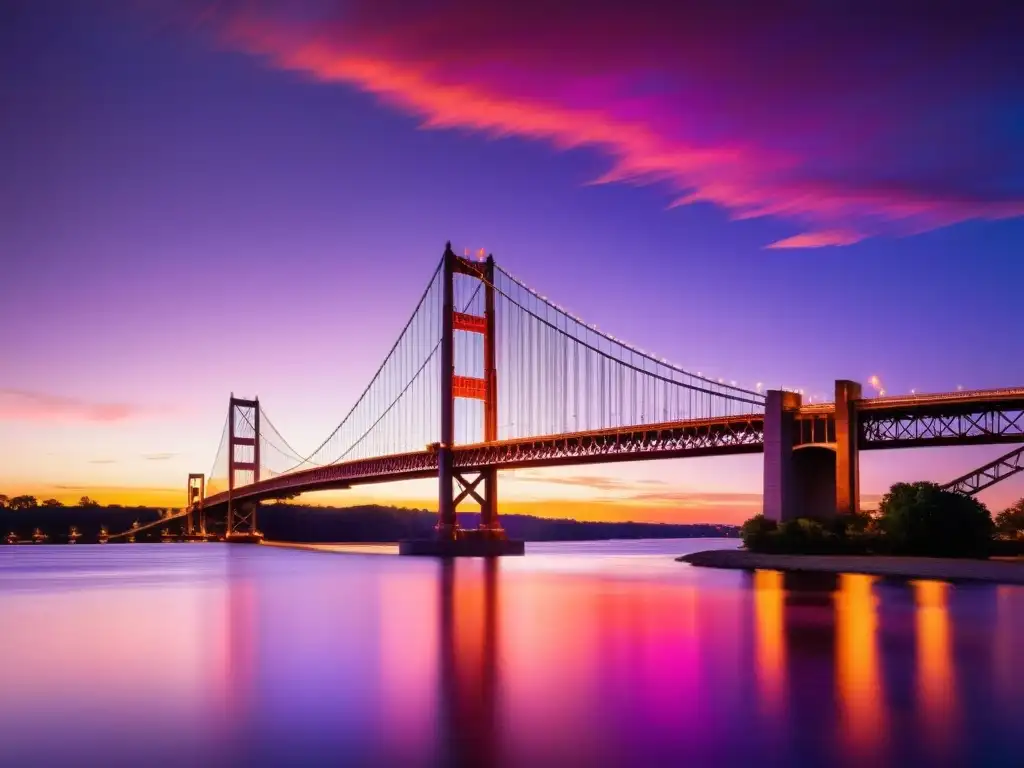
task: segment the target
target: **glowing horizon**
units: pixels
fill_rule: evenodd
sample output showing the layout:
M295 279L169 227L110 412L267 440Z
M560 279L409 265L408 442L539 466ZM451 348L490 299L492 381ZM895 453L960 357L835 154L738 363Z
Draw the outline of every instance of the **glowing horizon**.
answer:
M1017 27L976 8L963 20L890 11L867 20L819 9L802 16L738 0L716 9L648 3L525 2L484 7L464 0L412 6L396 0L257 4L110 0L94 13L70 7L58 22L34 4L19 0L0 28L0 46L20 67L0 84L0 101L17 107L0 127L1 254L11 254L0 282L0 326L9 330L0 375L0 492L66 500L87 494L103 502L180 506L188 472L208 472L231 392L259 396L283 434L300 449L315 447L354 403L403 325L448 239L458 253L493 253L501 265L587 321L712 380L805 391L805 402L823 400L839 377L891 394L1020 385L1016 289L1024 231L1024 178L1017 107L1024 62ZM501 508L599 519L734 522L760 505L760 456L620 464L502 476ZM1005 452L990 446L874 453L862 457L861 499L875 499L895 481L947 481ZM330 500L434 506L428 484L358 489ZM1020 475L982 494L994 512L1024 493Z

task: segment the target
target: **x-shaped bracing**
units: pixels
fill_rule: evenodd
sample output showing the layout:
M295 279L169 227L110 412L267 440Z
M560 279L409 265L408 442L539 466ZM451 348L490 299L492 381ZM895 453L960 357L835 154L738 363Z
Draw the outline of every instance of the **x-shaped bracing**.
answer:
M470 481L462 474L455 472L453 476L462 488L461 492L454 499L453 506L457 508L460 503L469 495L482 507L485 505L485 500L476 490L485 477L484 472L479 472L475 478Z

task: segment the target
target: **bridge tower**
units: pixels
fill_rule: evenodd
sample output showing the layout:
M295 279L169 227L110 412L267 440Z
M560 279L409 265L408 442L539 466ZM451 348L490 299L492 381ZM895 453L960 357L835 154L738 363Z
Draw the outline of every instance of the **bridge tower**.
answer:
M439 518L437 533L440 539L452 540L464 537L469 533L459 528L456 509L463 500L470 498L480 504L481 518L479 529L472 536L500 540L506 537L498 519L497 498L498 492L496 467L483 467L472 477L453 466L454 423L454 404L456 398L478 399L483 402L483 438L486 443L498 440L495 289L494 284L495 269L493 254L481 262L457 256L447 243L442 264L443 296L441 356L441 436L439 448ZM454 364L455 330L483 336L484 363L483 378L457 375ZM454 283L456 273L466 275L481 281L484 294L484 316L455 312Z
M228 498L226 524L226 540L238 542L257 542L263 538L257 527L257 514L258 502L250 501L237 503L233 501L234 490L238 482L237 472L251 472L250 482L255 483L260 481L260 408L258 398L251 400L237 398L232 394L229 403L228 432Z
M205 476L200 473L192 473L188 475L187 494L187 509L185 531L186 535L191 536L195 534L195 521L194 517L198 512L199 532L205 535L205 512L204 508L205 488Z

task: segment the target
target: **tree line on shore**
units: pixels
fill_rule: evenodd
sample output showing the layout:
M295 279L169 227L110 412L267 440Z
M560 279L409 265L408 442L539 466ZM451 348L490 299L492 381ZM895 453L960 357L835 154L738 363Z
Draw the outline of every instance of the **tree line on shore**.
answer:
M377 505L341 508L265 502L258 510L258 526L268 540L295 542L384 542L431 536L437 520L436 512ZM33 496L0 496L0 542L5 534L18 541L30 541L37 531L51 543L65 543L73 526L81 543L96 542L103 530L112 535L128 531L137 522L141 526L160 520L165 514L164 510L148 507L103 506L84 496L77 505L65 506L53 499L40 502ZM738 537L738 526L711 524L665 524L626 522L593 522L508 514L502 516L502 523L510 537L530 541L541 541L655 538ZM137 542L160 542L164 528L173 536L183 532L184 520L179 518L138 533ZM224 518L207 515L206 530L215 535L224 534ZM479 514L460 513L460 523L467 528L477 527Z
M741 528L741 536L747 549L755 552L785 554L883 554L917 556L985 558L993 556L1012 556L1024 554L1024 497L993 517L987 507L974 497L947 490L932 482L895 483L880 501L877 511L848 515L820 516L809 515L779 524L760 515L747 520Z

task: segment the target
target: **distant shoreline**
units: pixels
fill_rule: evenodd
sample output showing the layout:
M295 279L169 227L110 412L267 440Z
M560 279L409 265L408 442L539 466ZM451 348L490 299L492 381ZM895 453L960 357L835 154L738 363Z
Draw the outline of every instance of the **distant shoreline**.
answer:
M677 561L701 567L749 570L757 569L830 573L852 573L910 578L933 579L949 581L973 581L1024 585L1024 560L979 560L944 558L842 555L803 555L754 553L744 550L708 550L680 556Z

